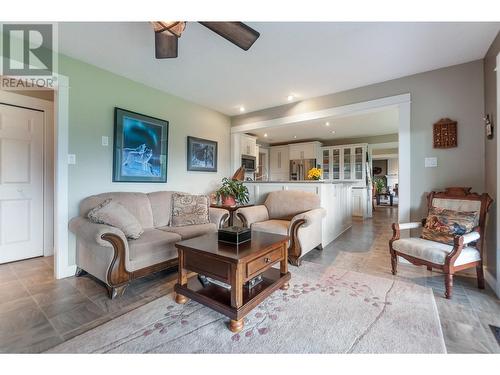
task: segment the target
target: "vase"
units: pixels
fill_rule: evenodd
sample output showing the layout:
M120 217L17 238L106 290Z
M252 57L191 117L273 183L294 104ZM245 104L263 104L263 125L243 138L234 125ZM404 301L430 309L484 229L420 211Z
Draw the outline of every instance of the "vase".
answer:
M228 206L234 206L236 205L236 201L234 197L232 196L223 196L222 199L222 204Z

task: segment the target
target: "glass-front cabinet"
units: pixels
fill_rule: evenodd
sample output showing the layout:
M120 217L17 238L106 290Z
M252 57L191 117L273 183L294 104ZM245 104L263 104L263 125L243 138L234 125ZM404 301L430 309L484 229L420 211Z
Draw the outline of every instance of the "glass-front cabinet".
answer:
M365 181L365 166L366 160L367 144L357 144L355 145L346 145L322 148L322 156L321 165L323 172L323 180L335 180L339 181L343 180L356 181Z
M343 163L342 161L343 169L343 175L342 179L345 180L350 180L353 178L352 169L352 148L346 147L344 148L343 149Z
M322 157L321 161L322 177L324 180L328 180L331 178L330 175L330 167L331 153L331 149L327 148L323 148L321 153Z
M357 180L362 180L363 178L364 162L363 164L364 156L364 151L363 147L354 147L354 179Z
M339 148L332 148L332 180L340 180L341 178L340 168L341 166L341 158L340 153L341 149Z

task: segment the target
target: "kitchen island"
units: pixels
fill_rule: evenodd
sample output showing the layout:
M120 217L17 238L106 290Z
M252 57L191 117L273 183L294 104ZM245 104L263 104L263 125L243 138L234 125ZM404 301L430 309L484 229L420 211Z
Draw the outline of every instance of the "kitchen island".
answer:
M347 182L339 182L306 180L304 181L245 181L244 185L249 189L250 204L263 204L269 192L283 190L297 190L311 192L318 194L320 198L321 205L327 212L322 225L322 244L324 248L352 225L352 187L357 183Z

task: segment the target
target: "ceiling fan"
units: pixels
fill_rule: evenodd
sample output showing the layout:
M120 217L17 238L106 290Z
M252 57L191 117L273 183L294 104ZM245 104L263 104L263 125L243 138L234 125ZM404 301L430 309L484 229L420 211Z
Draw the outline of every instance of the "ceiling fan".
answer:
M156 59L175 58L178 56L178 41L186 26L186 22L182 21L155 21L151 22L155 33L155 55ZM199 22L199 23L227 40L246 51L250 48L260 35L260 33L245 24L241 22Z

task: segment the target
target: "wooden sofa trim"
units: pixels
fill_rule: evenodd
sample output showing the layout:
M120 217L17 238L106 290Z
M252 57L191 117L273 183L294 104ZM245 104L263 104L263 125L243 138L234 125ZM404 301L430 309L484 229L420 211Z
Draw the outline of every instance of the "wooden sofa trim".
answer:
M110 243L114 250L113 258L107 272L107 282L106 286L108 290L108 296L112 299L123 294L131 281L148 275L168 268L176 267L178 263L178 258L175 258L137 270L130 272L125 268L125 258L126 254L125 249L125 245L123 241L118 235L111 233L106 233L101 236L102 239ZM79 269L77 272L77 276L79 276Z

